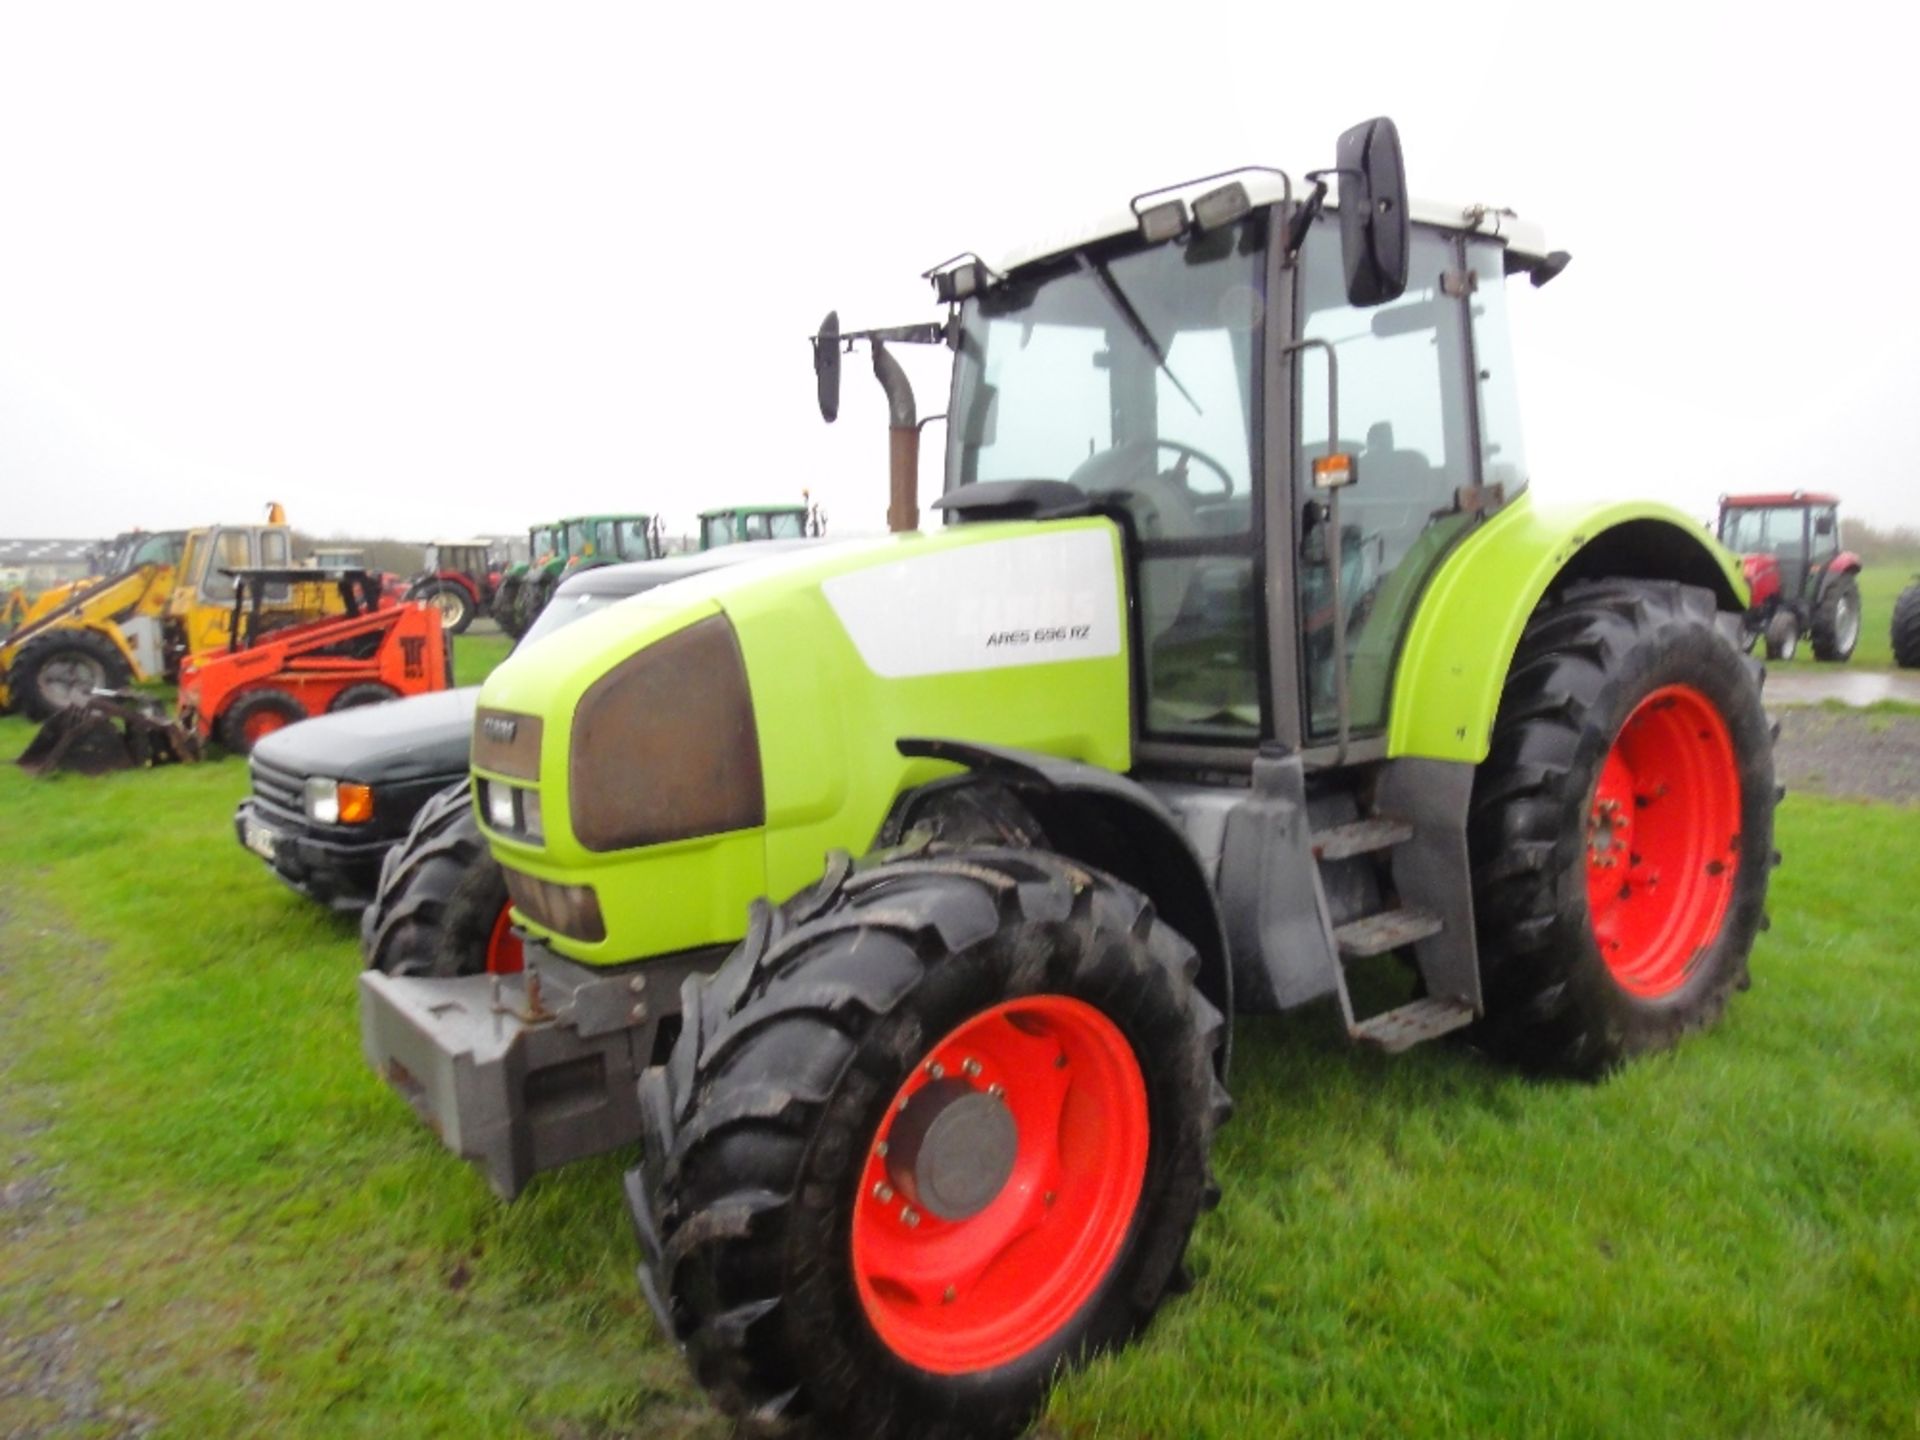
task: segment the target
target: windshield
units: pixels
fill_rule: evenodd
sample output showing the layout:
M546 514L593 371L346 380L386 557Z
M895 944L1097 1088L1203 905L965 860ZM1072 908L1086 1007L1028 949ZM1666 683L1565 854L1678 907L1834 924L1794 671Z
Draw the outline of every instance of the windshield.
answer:
M552 554L555 546L555 531L545 528L529 531L529 551L530 559L537 560L540 556Z
M586 548L590 542L590 526L585 522L574 522L566 526L567 551L570 555L578 556L586 553Z
M795 539L804 538L804 516L802 512L778 512L769 517L770 539Z
M1148 733L1188 739L1245 741L1261 726L1253 522L1257 472L1253 439L1266 217L1262 212L1218 231L1144 249L1120 241L1024 271L969 302L963 311L948 439L947 486L1002 480L1066 481L1124 511L1140 547L1135 577Z
M1722 513L1719 539L1730 549L1739 554L1797 552L1803 544L1806 524L1804 507L1730 507Z
M1146 538L1247 528L1252 472L1250 418L1264 216L1207 235L1102 259L1074 256L996 287L965 307L949 435L948 485L1013 478L1063 480L1122 499Z
M609 605L630 597L622 594L589 594L556 596L541 611L538 617L521 639L517 648L523 648Z
M702 537L701 544L703 549L715 548L731 542L731 516L725 515L703 517L702 522Z

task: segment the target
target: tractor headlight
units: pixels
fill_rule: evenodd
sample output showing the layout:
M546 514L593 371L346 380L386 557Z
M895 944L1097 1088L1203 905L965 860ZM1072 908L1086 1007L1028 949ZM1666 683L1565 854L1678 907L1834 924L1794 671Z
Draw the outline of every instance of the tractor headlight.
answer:
M498 832L536 844L543 842L540 798L537 790L509 785L495 780L478 781L483 814L489 827Z
M717 613L667 637L618 664L589 688L576 709L568 746L568 793L572 831L585 849L602 853L763 825L765 802L757 732L744 662L731 622Z
M371 820L374 812L372 787L318 776L306 780L304 788L304 810L309 819L321 824L361 824Z

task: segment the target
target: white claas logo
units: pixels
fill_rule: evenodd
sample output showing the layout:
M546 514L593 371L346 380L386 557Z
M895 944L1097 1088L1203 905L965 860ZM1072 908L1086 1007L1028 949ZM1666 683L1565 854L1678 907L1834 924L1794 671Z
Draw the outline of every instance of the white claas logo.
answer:
M483 733L487 739L500 744L510 744L514 739L517 729L517 724L513 719L497 716L488 716L483 719L482 725Z
M1104 530L1086 529L1034 536L938 551L826 580L823 591L865 662L878 675L897 678L1112 656L1120 651L1120 607L1112 539Z

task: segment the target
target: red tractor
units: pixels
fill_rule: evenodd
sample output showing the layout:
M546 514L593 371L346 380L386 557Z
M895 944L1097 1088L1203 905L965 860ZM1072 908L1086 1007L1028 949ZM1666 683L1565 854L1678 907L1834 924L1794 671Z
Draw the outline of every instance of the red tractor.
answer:
M1721 497L1717 531L1721 543L1740 555L1752 598L1743 623L1748 646L1763 638L1769 660L1792 660L1803 636L1809 636L1816 659L1843 663L1853 655L1861 630L1861 603L1856 577L1863 566L1858 555L1840 548L1837 496L1797 491Z
M430 604L382 604L379 576L359 568L325 572L340 585L346 614L261 632L262 608L280 586L315 579L313 568L228 570L236 582L230 649L189 659L183 666L179 686L180 723L202 740L216 739L231 753L247 754L264 735L313 715L451 687L451 648L444 635L440 611Z
M463 634L474 618L489 608L500 582L503 567L494 554L492 545L484 539L437 541L426 546L426 568L409 580L403 599L427 602L437 609L447 634Z

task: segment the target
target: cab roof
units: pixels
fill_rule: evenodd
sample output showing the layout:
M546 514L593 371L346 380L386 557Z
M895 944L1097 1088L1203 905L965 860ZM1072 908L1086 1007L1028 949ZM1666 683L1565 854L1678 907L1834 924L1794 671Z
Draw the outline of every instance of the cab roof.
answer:
M1791 492L1763 492L1722 496L1720 502L1723 508L1783 507L1801 505L1837 505L1841 502L1836 495L1818 492L1795 491Z
M1409 203L1411 220L1502 240L1511 254L1523 260L1545 262L1549 254L1542 226L1520 218L1513 211L1487 205L1473 205L1411 197ZM1137 229L1138 217L1130 206L1121 206L1083 223L1006 252L987 263L999 275ZM1245 169L1144 192L1142 197L1158 201L1174 198L1191 199L1223 184L1239 180L1255 207L1276 204L1284 198L1287 188L1279 174L1267 169ZM1338 209L1335 191L1330 190L1323 207L1330 212ZM1297 199L1310 189L1302 183L1293 190Z
M699 518L703 520L715 517L729 515L786 514L804 514L808 507L803 502L772 504L744 504L717 507L699 512Z

